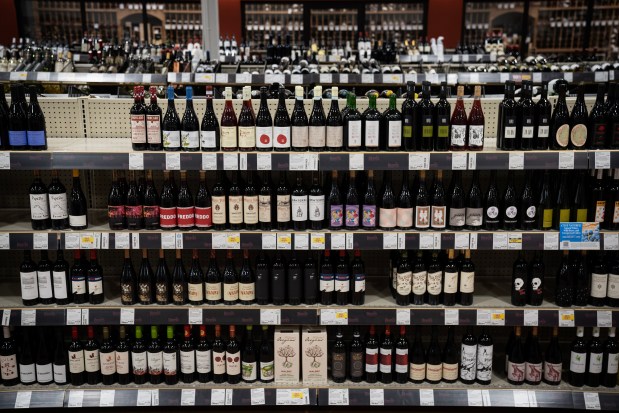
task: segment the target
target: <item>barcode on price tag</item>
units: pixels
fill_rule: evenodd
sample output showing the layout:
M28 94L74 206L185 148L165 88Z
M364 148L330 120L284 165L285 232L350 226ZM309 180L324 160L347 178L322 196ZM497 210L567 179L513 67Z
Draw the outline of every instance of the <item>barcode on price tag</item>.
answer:
M583 393L584 397L585 407L588 410L601 410L601 406L599 398L599 394L594 392L585 392Z
M194 389L182 389L181 394L181 406L194 406L195 404L195 398L196 390Z
M281 320L281 309L260 309L260 325L279 325Z
M420 395L420 405L423 406L434 406L434 394L432 389L420 389L419 392L420 392L419 397Z
M574 327L575 323L574 310L558 310L559 314L559 327Z
M370 391L370 405L373 406L384 406L384 389L375 389L371 388Z
M347 406L349 403L349 398L348 389L335 389L331 388L333 389L329 389L329 405L340 406Z
M253 388L250 390L251 400L251 405L264 405L265 403L265 392L264 388Z
M135 309L133 308L121 308L120 319L120 323L124 325L133 325L134 323Z

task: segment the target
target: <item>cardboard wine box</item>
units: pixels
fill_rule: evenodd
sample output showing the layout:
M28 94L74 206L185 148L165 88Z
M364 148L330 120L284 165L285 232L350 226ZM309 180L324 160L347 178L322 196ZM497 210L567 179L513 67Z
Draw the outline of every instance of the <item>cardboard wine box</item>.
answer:
M303 384L327 384L327 332L325 327L306 327L302 333L302 360Z
M284 327L280 326L275 328L274 342L275 368L275 383L289 383L294 384L299 382L300 376L300 333L298 327Z

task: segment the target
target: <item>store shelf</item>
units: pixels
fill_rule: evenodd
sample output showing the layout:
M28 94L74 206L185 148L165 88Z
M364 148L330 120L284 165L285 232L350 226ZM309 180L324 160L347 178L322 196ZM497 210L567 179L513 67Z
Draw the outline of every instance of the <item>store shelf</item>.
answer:
M48 83L73 84L133 84L162 85L166 85L166 76L158 74L118 74L96 73L76 73L22 72L0 72L0 82L13 82L18 81Z
M417 55L399 55L398 58L399 63L440 63L438 62L447 63L490 63L496 61L496 57L493 61L490 54L444 54L442 60L439 60L437 55L422 54Z

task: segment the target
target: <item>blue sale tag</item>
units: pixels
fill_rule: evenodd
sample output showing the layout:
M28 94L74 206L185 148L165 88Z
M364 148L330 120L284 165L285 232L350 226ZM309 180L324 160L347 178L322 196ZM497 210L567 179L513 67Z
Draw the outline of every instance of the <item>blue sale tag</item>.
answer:
M560 249L565 250L576 250L587 249L596 250L600 248L600 240L599 223L591 222L560 222Z

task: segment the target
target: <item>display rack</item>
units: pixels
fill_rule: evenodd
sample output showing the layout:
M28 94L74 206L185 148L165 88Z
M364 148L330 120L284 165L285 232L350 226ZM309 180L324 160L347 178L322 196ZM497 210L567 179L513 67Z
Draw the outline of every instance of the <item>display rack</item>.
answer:
M397 41L401 42L415 40L420 38L425 34L424 25L425 18L423 2L415 2L405 3L397 2L393 3L365 4L365 30L373 34L377 40L384 41Z

